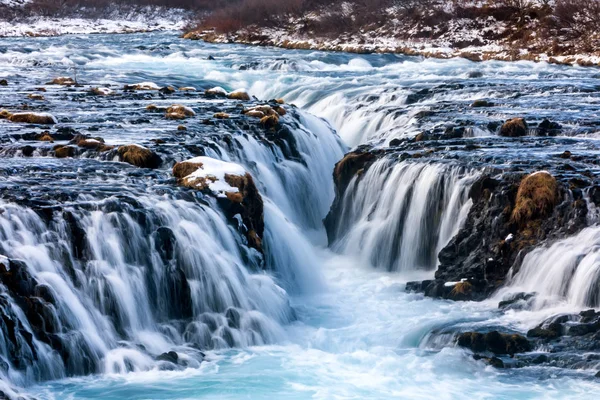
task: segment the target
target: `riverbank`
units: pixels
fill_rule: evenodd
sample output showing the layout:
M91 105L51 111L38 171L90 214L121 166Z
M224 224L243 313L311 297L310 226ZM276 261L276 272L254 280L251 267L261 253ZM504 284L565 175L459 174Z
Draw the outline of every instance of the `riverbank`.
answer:
M343 35L335 39L303 36L280 29L273 29L265 28L260 30L252 29L244 29L231 34L218 33L213 30L199 31L191 31L184 34L184 38L192 40L202 40L209 43L219 44L232 43L257 46L269 46L290 49L343 52L361 54L396 54L416 56L422 56L427 58L448 59L458 57L474 61L486 61L490 60L505 61L524 61L545 62L562 65L600 66L600 51L554 55L542 50L514 49L501 42L490 41L482 45L472 45L464 47L453 46L449 40L407 39L399 39L394 37L378 36L370 32L358 37L354 35Z

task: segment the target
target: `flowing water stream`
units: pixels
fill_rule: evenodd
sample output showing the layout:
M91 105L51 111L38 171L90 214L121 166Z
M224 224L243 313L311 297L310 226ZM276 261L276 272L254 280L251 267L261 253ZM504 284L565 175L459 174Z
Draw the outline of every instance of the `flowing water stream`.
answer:
M483 171L479 163L467 168L451 163L377 161L361 180L351 182L329 246L323 223L334 197L332 168L348 149L365 143L381 146L421 130L445 130L449 121L471 120L460 128L463 136L495 138L489 123L519 114L537 122L548 116L562 124L564 134L581 140L555 144L598 155L595 132L600 122L600 82L593 69L571 68L526 62L512 63L422 59L391 55L355 55L217 45L182 40L169 33L154 34L77 36L0 40L0 75L16 85L0 91L0 109L21 103L25 93L57 76L76 76L80 82L103 86L149 81L179 87L245 89L262 101L281 97L303 109L286 116L296 148L271 146L251 135L228 136L227 128L194 132L211 157L238 164L251 173L264 199L264 245L266 270L261 270L257 253L245 245L211 198L194 195L170 181L170 169L145 171L123 164L93 159L56 160L38 152L28 159L12 147L21 128L0 124L0 138L4 144L0 172L0 255L25 263L9 267L35 277L42 297L51 297L49 337L22 347L19 360L4 360L11 348L7 341L0 343L2 391L18 390L41 399L303 399L307 398L500 399L599 398L600 386L592 371L539 367L497 370L473 359L470 354L432 333L449 326L474 327L492 325L523 333L554 312L599 307L598 227L529 254L507 290L541 291L544 300L530 311L501 313L496 308L501 295L481 303L437 301L404 291L406 281L431 278L438 264L437 254L459 230L470 208L469 187ZM163 121L144 122L142 110L148 103L171 104L172 100L153 97L91 101L49 86L47 109L64 125L102 136L108 144L145 143L174 128ZM22 322L20 342L31 342L27 320L15 302L2 293L2 313ZM175 161L196 156L194 148L177 143L168 149ZM474 100L483 98L499 101L490 114L469 106ZM168 351L176 352L180 360L176 369L156 357ZM536 265L553 261L553 270L540 277ZM489 155L507 159L520 148L509 148ZM69 358L59 357L49 344L59 343ZM199 99L181 97L178 102L193 106ZM550 157L539 148L532 157Z

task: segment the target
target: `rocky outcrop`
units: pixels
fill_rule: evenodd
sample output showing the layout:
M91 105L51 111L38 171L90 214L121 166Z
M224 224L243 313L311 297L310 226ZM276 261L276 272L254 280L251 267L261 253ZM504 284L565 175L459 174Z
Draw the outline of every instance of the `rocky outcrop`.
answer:
M527 175L510 173L493 176L489 174L482 176L473 186L469 195L473 203L464 227L458 233L439 254L440 264L435 274L435 280L423 282L419 284L409 284L408 288L424 291L427 295L458 300L480 300L486 297L505 282L509 270L517 271L525 254L545 241L559 238L574 234L586 226L587 205L583 199L581 191L571 191L567 182L558 182L550 173L542 171ZM470 284L468 292L454 290L454 286L447 283L465 280Z
M264 232L264 212L263 201L251 175L233 164L222 162L205 157L199 157L191 160L176 163L173 168L173 174L181 185L202 191L207 194L215 196L220 206L231 220L238 222L235 217L240 215L242 224L238 227L247 240L247 244L262 253L262 239Z

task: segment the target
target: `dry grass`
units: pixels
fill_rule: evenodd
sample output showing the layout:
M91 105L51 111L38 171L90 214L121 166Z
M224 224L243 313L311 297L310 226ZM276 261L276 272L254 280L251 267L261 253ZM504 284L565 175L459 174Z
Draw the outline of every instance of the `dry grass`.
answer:
M545 171L541 171L527 176L521 182L517 194L515 205L511 217L511 222L523 227L530 221L537 218L542 218L546 216L551 212L558 200L558 185L556 180L552 175Z
M182 179L191 174L197 170L203 167L203 163L194 163L186 161L182 161L184 162L179 162L175 164L172 171L174 176L179 179Z
M454 285L454 286L450 294L453 296L460 295L467 295L471 293L473 289L473 285L467 281L463 281Z

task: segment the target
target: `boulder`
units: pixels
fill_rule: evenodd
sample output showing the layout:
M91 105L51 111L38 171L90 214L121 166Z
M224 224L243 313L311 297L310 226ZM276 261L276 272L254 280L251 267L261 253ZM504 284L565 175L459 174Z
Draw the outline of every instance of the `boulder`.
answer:
M0 82L0 86L8 86L8 81L5 79L1 79Z
M89 93L90 95L99 96L108 96L113 94L114 93L111 89L104 87L94 87L90 89Z
M218 119L228 119L230 117L229 114L228 114L224 112L218 112L213 115L213 118Z
M143 91L157 91L161 88L159 86L152 82L141 82L139 83L133 84L129 84L124 86L124 90L130 91L134 91L138 90Z
M228 94L226 90L220 87L216 87L208 89L205 92L205 94L209 96L220 97L226 97Z
M15 113L8 116L8 120L12 122L19 123L24 123L44 125L57 124L57 119L53 116L51 114L43 113L21 112L23 113Z
M230 99L247 101L251 99L250 95L245 91L243 90L237 90L228 94L227 97Z
M278 127L279 125L279 117L276 115L269 115L262 117L260 120L260 124L266 128L269 129L274 129Z
M178 179L178 183L184 186L203 191L216 197L225 214L229 216L242 231L241 233L246 237L248 245L262 252L262 238L264 231L263 200L253 180L252 176L239 165L202 156L174 164L173 175ZM239 227L239 221L236 219L236 215L241 217L244 227Z
M500 136L509 137L515 137L526 136L528 132L528 126L526 122L523 118L513 118L505 122L501 127L499 133Z
M43 95L35 93L32 93L27 96L29 99L39 101L44 101L45 99L45 97Z
M195 116L197 114L189 107L178 104L176 104L166 109L166 115L165 115L167 119L172 119L177 120L184 119Z
M56 146L54 149L55 157L57 158L61 158L74 157L75 155L75 148L71 146L64 146L60 145L62 146Z
M49 85L60 85L69 86L76 85L77 83L73 78L67 77L58 77L47 83Z
M475 108L486 107L491 107L495 104L486 100L475 100L471 105L471 107Z
M457 336L457 345L471 350L476 353L485 352L490 352L496 355L508 355L512 356L517 353L521 353L531 351L531 345L526 338L518 334L503 334L496 331L492 331L487 333L471 332L463 332Z
M133 144L129 145L120 146L117 151L120 160L122 161L141 168L157 168L161 165L162 161L160 156L149 149L138 145Z

